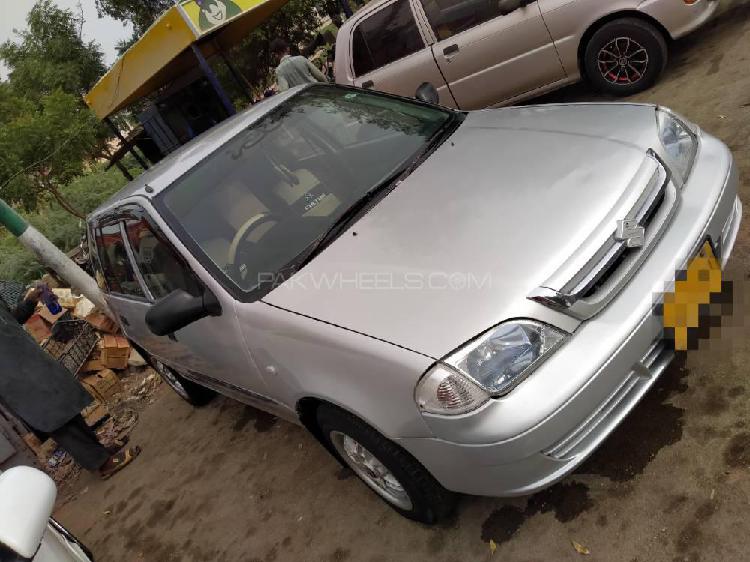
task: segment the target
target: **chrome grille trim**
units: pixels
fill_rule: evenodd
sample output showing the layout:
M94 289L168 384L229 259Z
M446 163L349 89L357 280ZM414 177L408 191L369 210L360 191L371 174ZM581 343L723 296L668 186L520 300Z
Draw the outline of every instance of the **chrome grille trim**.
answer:
M624 222L641 227L644 231L643 247L633 247L632 241L618 236L618 228L613 229L611 233L576 272L571 272L571 264L565 264L542 285L529 294L529 299L559 310L582 320L589 318L603 308L627 282L650 252L670 221L678 205L679 195L668 170L655 153L649 150L640 169L633 181L637 185L645 185L637 199L622 219L618 220L619 226ZM572 256L570 262L580 262L582 256L587 250L582 248Z

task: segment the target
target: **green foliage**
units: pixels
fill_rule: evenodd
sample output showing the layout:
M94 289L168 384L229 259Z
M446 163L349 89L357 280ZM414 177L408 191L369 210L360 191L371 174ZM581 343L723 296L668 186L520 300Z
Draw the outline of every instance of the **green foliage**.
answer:
M92 112L82 106L76 96L58 91L41 97L39 109L30 108L27 100L17 99L17 107L22 108L16 115L6 111L9 119L1 124L0 131L0 186L4 186L0 194L8 203L14 203L29 211L51 198L55 199L70 212L75 212L75 206L67 202L60 191L61 187L83 172L85 162L96 147L100 139L99 124ZM2 111L2 100L0 96L0 111Z
M38 0L27 16L27 28L17 32L18 42L6 41L0 45L0 59L9 67L9 80L0 84L0 197L30 212L53 198L70 213L77 214L78 210L62 196L61 187L83 172L86 162L101 149L107 134L90 110L85 106L81 97L104 71L103 56L97 44L84 42L80 35L81 20L69 10L60 9L50 0Z
M127 181L117 169L106 171L99 167L89 173L77 178L62 190L65 197L85 213L91 212L102 202L123 187ZM84 222L74 217L56 205L43 205L36 213L22 213L26 219L63 251L67 251L77 246L84 231ZM22 247L17 240L4 229L0 229L0 280L13 280L28 282L39 277L43 269L33 256Z
M143 34L156 19L174 3L173 0L96 0L96 6L100 16L108 16L120 21L132 23L134 27L134 35L137 37Z
M81 19L68 10L59 8L50 0L39 0L27 15L27 29L17 32L20 42L8 40L0 45L0 57L9 69L10 86L20 95L36 102L46 95L59 90L80 96L87 91L105 71L102 52L95 42L85 43L81 37Z

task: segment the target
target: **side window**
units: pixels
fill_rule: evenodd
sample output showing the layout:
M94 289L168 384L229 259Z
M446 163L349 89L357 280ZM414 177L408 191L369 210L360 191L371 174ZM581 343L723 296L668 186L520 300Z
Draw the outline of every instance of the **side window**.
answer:
M97 227L94 233L97 251L103 274L110 292L131 296L144 297L142 289L128 257L118 221L107 225Z
M398 0L369 16L356 27L353 33L353 62L355 75L360 76L407 56L425 47L412 13L408 0Z
M193 295L199 294L200 290L199 285L193 274L184 262L164 239L162 234L156 232L144 218L127 218L124 223L129 243L133 252L136 264L152 296L157 300L166 296L177 289L182 289Z
M420 0L436 37L440 41L504 14L501 10L502 1L498 0Z

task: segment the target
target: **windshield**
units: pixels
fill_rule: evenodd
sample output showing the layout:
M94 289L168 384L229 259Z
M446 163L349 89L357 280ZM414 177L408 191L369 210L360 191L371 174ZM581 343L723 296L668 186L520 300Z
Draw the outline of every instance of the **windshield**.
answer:
M452 118L452 112L386 96L337 87L311 87L293 97L229 141L179 179L161 195L160 205L189 237L219 273L242 291L249 292L273 280L331 228L349 207L414 161Z

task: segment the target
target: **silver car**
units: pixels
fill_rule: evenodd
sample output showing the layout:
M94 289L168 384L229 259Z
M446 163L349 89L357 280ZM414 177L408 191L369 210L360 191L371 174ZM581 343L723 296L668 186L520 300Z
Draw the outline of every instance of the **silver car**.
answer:
M658 305L663 291L672 291L676 273L709 248L723 265L729 258L741 219L737 171L727 146L663 107L632 104L577 104L518 107L465 113L391 95L337 86L309 85L278 95L213 128L137 179L88 218L95 266L127 335L182 397L199 405L218 392L303 425L338 459L403 515L430 524L449 512L456 493L496 496L528 495L561 479L589 456L651 387L673 357L674 344L666 340Z
M343 25L337 36L335 74L337 83L376 89L410 97L422 82L436 85L442 105L464 109L474 109L517 102L564 86L585 78L597 89L613 95L630 95L651 86L667 64L669 43L698 28L714 14L720 3L716 0L378 0L369 3Z

